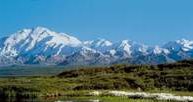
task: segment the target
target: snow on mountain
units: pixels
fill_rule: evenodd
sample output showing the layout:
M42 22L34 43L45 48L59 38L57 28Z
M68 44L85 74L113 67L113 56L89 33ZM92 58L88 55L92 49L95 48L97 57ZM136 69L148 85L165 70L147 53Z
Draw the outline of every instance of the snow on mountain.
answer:
M179 40L175 41L182 46L182 50L184 51L188 51L193 49L193 41L188 40L184 39Z
M0 64L51 64L74 65L88 65L105 64L109 64L118 62L137 63L139 64L152 63L154 64L159 63L171 62L184 59L193 57L193 41L183 39L166 43L163 47L157 46L151 47L141 44L129 40L125 40L118 42L112 42L108 40L104 39L100 39L88 41L81 41L75 37L69 35L65 33L59 33L55 32L43 27L38 27L31 29L24 29L17 32L7 37L0 38Z
M110 64L110 60L109 60L108 56L105 55L99 51L96 50L85 46L84 46L80 48L79 49L79 50L73 54L67 57L65 61L60 64L65 65L90 65L105 64Z
M169 54L170 52L168 49L162 48L158 46L156 46L152 48L152 53L155 54L163 54L161 53L165 54Z
M105 39L96 39L98 40L90 41L85 41L84 44L89 46L97 48L98 47L103 47L112 46L113 43L112 42Z
M164 45L163 47L170 50L175 51L181 51L179 50L185 51L189 51L193 49L193 41L188 40L184 39L180 39L182 40L172 41Z
M46 55L57 55L61 53L61 52L65 52L63 53L69 52L69 48L77 47L78 46L82 44L83 43L76 38L63 33L57 33L49 30L49 29L41 27L38 27L34 29L26 29L19 31L16 33L7 38L4 43L0 55L12 56L16 56L20 54L29 56L33 55L37 55L41 54ZM68 49L68 51L65 50Z
M83 42L84 45L97 50L102 52L103 53L107 52L106 51L111 49L113 44L112 42L105 39L96 39L98 40L87 41Z
M128 40L124 40L119 42L114 43L110 41L103 39L96 39L98 40L88 41L83 42L85 46L87 46L91 48L101 52L106 55L108 55L112 57L116 57L117 59L117 57L122 58L132 57L132 54L138 53L140 52L144 54L148 53L147 52L148 47L144 45L133 42Z
M120 57L121 59L124 58L122 59L127 58L131 58L141 55L145 55L149 53L147 52L149 47L145 45L141 44L131 41L127 40L124 40L120 42L114 44L113 47L114 51L112 49L111 52L113 51L114 54L115 52L115 55Z
M123 58L131 57L131 53L132 53L131 49L132 45L131 47L131 42L128 40L124 40L120 42L119 42L114 45L114 50L116 51L115 55L120 57Z
M80 48L79 51L76 52L80 52L78 53L84 56L87 56L88 53L92 54L93 53L97 53L97 51L88 47L84 46ZM99 53L99 52L98 51L98 53Z

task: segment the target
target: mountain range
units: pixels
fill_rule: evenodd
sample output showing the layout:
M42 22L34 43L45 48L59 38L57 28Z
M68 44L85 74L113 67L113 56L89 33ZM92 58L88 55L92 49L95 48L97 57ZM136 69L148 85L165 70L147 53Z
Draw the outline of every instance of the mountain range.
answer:
M65 33L61 33L55 32L43 27L37 27L30 29L24 29L17 32L9 36L0 38L0 65L16 65L14 64L23 65L54 65L106 65L119 63L140 64L158 64L162 63L173 62L185 59L189 59L193 58L193 41L184 39L179 40L175 41L171 41L166 43L162 46L149 46L132 41L128 40L124 40L116 42L112 42L108 40L104 39L100 39L87 41L82 41L75 37L69 35Z

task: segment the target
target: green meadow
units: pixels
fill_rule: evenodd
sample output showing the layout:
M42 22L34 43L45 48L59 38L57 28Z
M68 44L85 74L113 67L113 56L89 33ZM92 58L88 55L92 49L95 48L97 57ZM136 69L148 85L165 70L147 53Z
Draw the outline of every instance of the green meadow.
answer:
M134 92L138 91L141 92L160 92L173 93L176 95L189 96L193 96L193 61L189 61L181 61L176 63L155 65L126 65L122 64L103 67L83 68L75 68L71 69L59 68L53 69L55 68L48 68L48 72L45 72L45 74L40 75L39 71L43 70L43 68L38 69L34 69L28 68L31 70L27 72L27 67L23 72L23 76L13 75L8 77L2 76L0 79L0 99L38 99L42 100L43 99L56 100L62 98L71 98L81 100L81 98L85 99L87 98L91 98L94 96L89 96L89 92L93 90L122 90ZM135 99L124 97L102 96L96 97L105 102L157 102L157 100L145 99ZM25 76L26 72L32 73L31 75ZM8 71L5 73L4 74L8 73Z

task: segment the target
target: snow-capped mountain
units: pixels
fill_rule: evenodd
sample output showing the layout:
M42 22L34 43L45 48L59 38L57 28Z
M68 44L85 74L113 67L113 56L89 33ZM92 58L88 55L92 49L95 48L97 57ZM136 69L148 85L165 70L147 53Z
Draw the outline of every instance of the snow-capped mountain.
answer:
M162 46L163 47L158 46L150 47L146 45L137 43L129 40L125 40L114 42L104 39L100 39L88 41L82 41L75 37L69 35L65 33L61 33L55 32L43 27L38 27L31 29L24 29L17 32L7 37L0 38L0 65L13 64L33 64L58 65L56 64L65 65L95 65L100 64L125 63L129 63L144 64L149 63L153 64L169 62L173 62L179 60L190 58L193 58L193 41L188 40L184 39L169 42Z
M182 40L172 41L164 45L163 47L170 50L175 51L181 51L179 50L184 51L189 51L193 49L193 41L188 40L184 39L180 39Z
M75 48L81 45L81 41L80 41L76 38L63 33L57 33L49 30L46 28L38 27L34 29L25 29L14 34L9 37L3 42L1 46L2 46L0 54L1 56L14 57L22 55L23 56L30 56L43 55L47 56L52 55L67 54L71 54L73 48Z
M107 51L108 50L112 49L113 42L112 44L112 42L105 39L99 39L95 40L89 41L84 41L83 43L84 45L89 47L93 49L95 49L103 53Z

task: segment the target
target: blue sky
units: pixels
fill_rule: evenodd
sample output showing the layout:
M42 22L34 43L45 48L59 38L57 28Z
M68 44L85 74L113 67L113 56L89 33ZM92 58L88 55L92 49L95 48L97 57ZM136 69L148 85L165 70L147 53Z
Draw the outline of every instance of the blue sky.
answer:
M147 44L151 45L155 45L162 44L168 41L175 40L183 38L192 39L193 41L193 0L0 0L0 37L8 35L13 33L21 29L25 28L29 28L39 26L43 26L59 32L65 32L77 37L82 40L87 40L91 39L104 38L114 41L119 41L124 39L128 39Z

